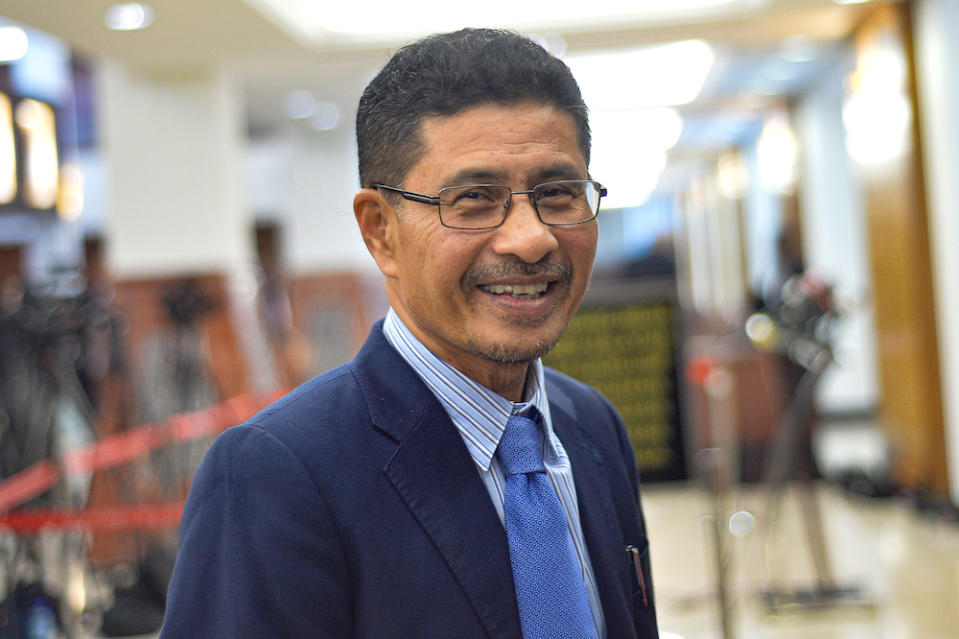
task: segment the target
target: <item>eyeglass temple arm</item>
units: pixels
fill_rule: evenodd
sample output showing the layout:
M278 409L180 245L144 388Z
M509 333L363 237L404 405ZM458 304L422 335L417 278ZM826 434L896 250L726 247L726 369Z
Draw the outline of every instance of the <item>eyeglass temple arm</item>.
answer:
M398 191L405 199L421 203L439 206L440 202L440 198L435 196L431 196L405 191Z
M408 200L426 204L438 206L440 203L440 198L436 196L430 196L413 192L407 191L397 188L381 184L372 184L369 188L376 189L383 189L399 193L403 198Z

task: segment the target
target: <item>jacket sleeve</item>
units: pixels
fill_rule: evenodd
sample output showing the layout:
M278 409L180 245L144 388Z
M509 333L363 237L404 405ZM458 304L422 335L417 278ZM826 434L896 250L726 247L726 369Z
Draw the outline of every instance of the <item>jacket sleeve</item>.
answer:
M180 532L180 547L168 595L167 612L160 639L219 639L311 637L331 638L350 637L352 613L347 561L329 512L312 479L295 454L271 434L255 426L237 426L227 430L214 443L198 471L187 500Z

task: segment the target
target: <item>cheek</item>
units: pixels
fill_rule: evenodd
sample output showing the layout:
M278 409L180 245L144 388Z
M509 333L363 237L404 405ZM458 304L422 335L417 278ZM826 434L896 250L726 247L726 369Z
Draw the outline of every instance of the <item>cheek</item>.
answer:
M596 229L570 229L570 231L584 231L580 233L576 232L569 233L560 239L578 275L589 277L597 248L598 234Z
M596 246L595 242L584 248L580 260L581 264L579 268L583 269L585 276L590 277L596 252Z
M462 277L476 262L482 250L482 243L470 242L470 238L452 237L439 235L432 238L422 245L422 251L420 255L424 270L428 269L438 282L456 282L457 288Z
M477 252L477 248L471 242L463 242L462 238L450 237L441 233L428 233L414 238L408 238L404 245L403 257L405 278L404 286L408 289L413 297L425 303L442 303L446 300L454 300L461 295L461 283L463 275L468 271Z

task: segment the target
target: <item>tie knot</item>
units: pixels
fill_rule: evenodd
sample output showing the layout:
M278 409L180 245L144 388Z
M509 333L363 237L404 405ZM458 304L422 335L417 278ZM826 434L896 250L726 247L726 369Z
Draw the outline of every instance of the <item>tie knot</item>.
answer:
M534 472L541 472L545 470L542 454L538 424L532 419L518 415L512 415L507 422L506 428L495 453L499 458L507 474L511 475Z

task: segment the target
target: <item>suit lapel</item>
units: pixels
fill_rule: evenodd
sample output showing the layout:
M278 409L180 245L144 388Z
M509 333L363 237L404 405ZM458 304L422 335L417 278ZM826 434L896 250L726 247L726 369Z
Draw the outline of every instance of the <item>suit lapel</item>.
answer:
M572 466L582 529L603 607L608 638L635 638L635 632L628 609L628 573L616 567L626 565L625 548L609 487L604 479L609 475L604 471L602 456L584 433L577 421L573 403L554 386L548 389L553 428L563 445Z
M490 637L510 638L521 636L505 532L464 443L443 408L413 371L386 341L378 324L354 364L354 371L366 395L374 425L398 441L397 448L383 471L421 526L434 543L466 593Z

